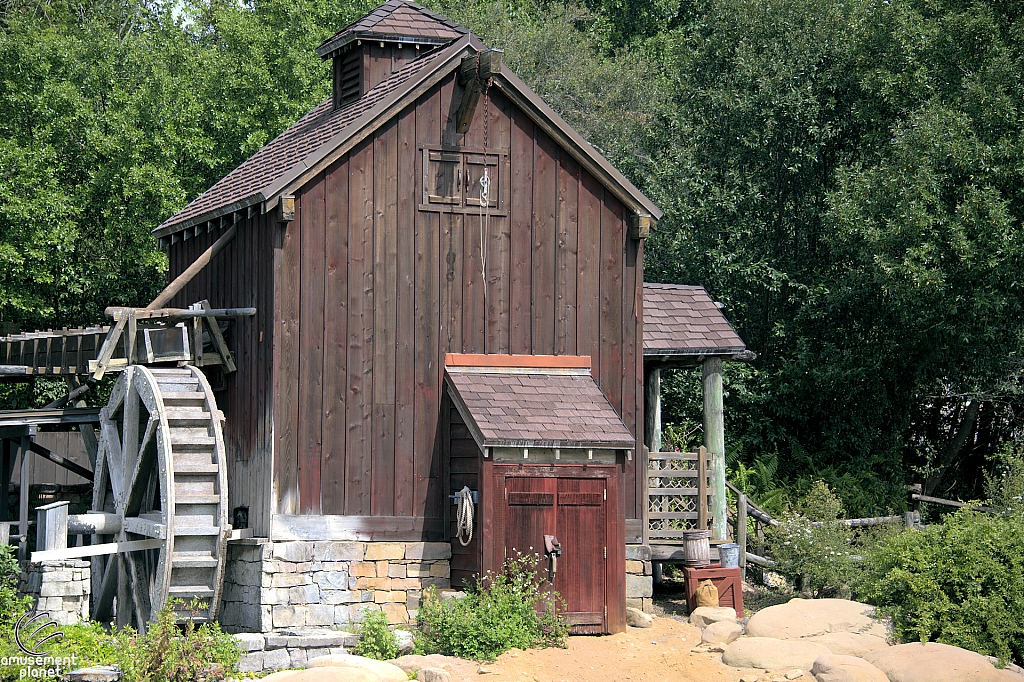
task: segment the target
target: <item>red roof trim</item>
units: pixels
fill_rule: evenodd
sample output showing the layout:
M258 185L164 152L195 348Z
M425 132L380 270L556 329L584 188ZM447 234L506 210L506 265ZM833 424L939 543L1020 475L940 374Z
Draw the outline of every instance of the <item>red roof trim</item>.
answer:
M448 353L445 357L445 367L492 367L497 368L592 369L591 356L546 355L481 354L458 354Z

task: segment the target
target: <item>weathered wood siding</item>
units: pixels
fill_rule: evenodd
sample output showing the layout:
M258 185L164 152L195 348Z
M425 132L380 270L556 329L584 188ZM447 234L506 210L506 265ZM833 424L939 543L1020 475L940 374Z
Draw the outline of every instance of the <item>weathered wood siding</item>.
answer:
M183 306L206 297L214 307L256 306L258 315L233 322L228 337L239 368L217 399L227 418L225 434L232 461L229 478L231 506L249 506L251 528L266 535L270 513L400 517L422 537L444 539L445 487L441 405L444 353L509 353L591 355L597 381L635 435L642 434L641 302L642 242L630 239L623 205L496 89L480 100L469 133L456 136L454 120L462 90L452 75L303 187L296 197L296 219L280 226L272 214L241 221L236 239L173 302ZM507 211L487 219L487 268L481 273L481 227L478 213L421 211L423 146L485 147L507 152ZM177 275L220 235L217 229L170 245L170 276ZM626 519L642 519L642 464L636 456L625 466Z
M461 92L452 75L303 187L296 199L297 217L285 228L278 257L275 396L276 512L426 518L424 534L441 533L444 514L443 465L440 406L445 352L591 355L599 384L635 435L642 430L640 242L629 238L623 205L496 90L480 100L470 131L463 137L454 133L454 120ZM481 227L478 213L421 211L423 146L485 148L509 152L508 212L487 220L487 273L481 273ZM642 517L641 480L633 474L636 458L627 464L627 518Z
M215 392L218 405L225 415L224 436L229 459L228 477L230 509L245 505L249 510L249 525L258 536L269 533L273 434L273 395L271 382L274 359L274 260L281 247L273 241L280 231L271 215L240 221L235 238L172 302L171 306L182 307L207 298L213 307L257 307L257 316L237 318L229 324L226 340L235 357L237 372L227 376L225 390ZM170 278L174 277L186 268L224 232L218 227L172 244L169 248Z

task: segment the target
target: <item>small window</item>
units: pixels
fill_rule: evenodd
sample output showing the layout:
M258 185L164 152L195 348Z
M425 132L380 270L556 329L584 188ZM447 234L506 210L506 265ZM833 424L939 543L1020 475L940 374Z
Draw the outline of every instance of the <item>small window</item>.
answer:
M491 208L497 208L500 183L498 157L497 155L472 154L465 154L466 181L465 202L466 206L481 206L483 202L484 191L486 188L487 206Z
M460 213L477 212L483 207L482 197L486 195L486 205L492 215L505 215L507 199L508 150L459 149L436 149L422 148L423 190L420 210L449 211Z
M425 156L425 188L426 202L434 204L461 204L463 175L462 153L448 152L426 151Z

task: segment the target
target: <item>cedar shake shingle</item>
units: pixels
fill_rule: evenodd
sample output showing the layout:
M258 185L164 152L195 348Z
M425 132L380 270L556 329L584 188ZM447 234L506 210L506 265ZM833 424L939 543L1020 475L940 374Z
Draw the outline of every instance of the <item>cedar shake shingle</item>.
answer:
M244 200L259 192L301 163L305 157L343 131L395 90L421 71L430 67L443 52L435 51L410 62L348 106L333 110L331 97L327 99L274 139L166 222L158 227L157 231L184 222L220 207Z
M355 22L346 27L316 48L319 56L326 58L356 40L374 40L416 42L426 45L442 45L467 34L468 30L449 20L407 0L389 0Z
M621 449L632 449L636 447L635 439L587 370L546 372L542 369L512 372L496 368L474 368L472 372L449 366L446 377L450 392L475 439L481 447L507 446L514 447L583 447Z
M644 355L694 355L739 353L745 350L744 343L703 287L665 284L644 283L643 317Z

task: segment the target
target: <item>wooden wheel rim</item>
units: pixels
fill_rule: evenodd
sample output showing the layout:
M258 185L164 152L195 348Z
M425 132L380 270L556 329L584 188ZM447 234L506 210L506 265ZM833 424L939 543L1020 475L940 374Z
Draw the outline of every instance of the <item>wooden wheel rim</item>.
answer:
M193 367L162 369L131 366L118 378L107 406L101 410L100 440L93 494L93 510L116 514L121 521L118 535L100 541L128 542L146 540L151 548L113 555L105 562L94 562L93 579L99 590L94 590L93 619L105 621L115 617L119 626L132 625L142 631L172 596L188 604L196 598L205 601L205 608L179 612L180 617L207 621L216 617L223 577L227 532L227 488L221 417L210 386L201 371Z

